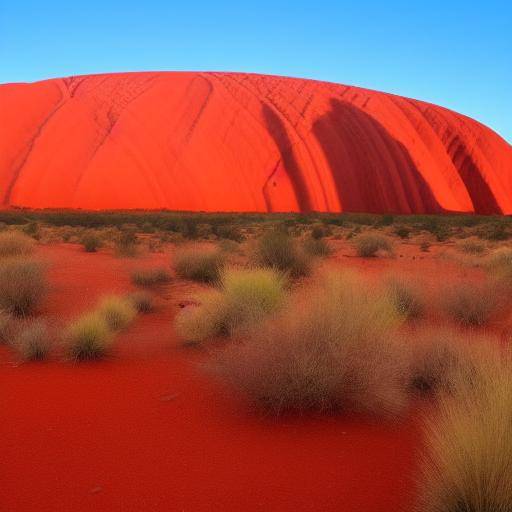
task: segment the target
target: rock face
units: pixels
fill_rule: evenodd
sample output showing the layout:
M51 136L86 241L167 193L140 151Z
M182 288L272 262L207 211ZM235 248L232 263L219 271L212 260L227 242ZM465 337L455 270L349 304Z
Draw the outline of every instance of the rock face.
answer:
M359 88L316 81L239 73L200 73L151 72L82 76L24 84L0 84L0 205L39 208L124 209L161 209L203 211L353 211L410 213L443 212L512 213L512 147L490 129L469 118L432 104Z

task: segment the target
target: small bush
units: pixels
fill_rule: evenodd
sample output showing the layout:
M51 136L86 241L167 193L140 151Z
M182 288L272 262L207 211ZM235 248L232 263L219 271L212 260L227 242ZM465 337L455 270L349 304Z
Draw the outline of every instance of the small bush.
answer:
M17 231L5 231L0 233L0 257L28 256L34 251L34 240L28 236Z
M470 385L464 384L458 394L440 396L437 413L427 423L425 429L426 441L421 463L418 512L456 512L460 511L489 512L507 512L512 510L512 479L510 475L512 455L512 395L510 391L512 376L510 358L501 359L494 357L491 366L486 362L481 370L477 371L478 376Z
M486 249L485 244L477 240L462 240L457 244L457 248L462 252L468 254L476 255L480 255L484 253Z
M285 290L285 279L273 270L263 269L253 270L231 270L224 273L221 280L219 291L205 293L198 296L199 306L186 308L176 319L176 328L179 335L188 342L193 342L197 343L209 338L232 335L236 332L248 329L279 308L284 300Z
M203 250L197 249L185 249L177 250L174 256L174 264L177 275L182 278L207 283L214 283L218 281L222 270L225 264L225 256L219 251Z
M154 308L154 301L153 297L150 293L143 291L132 292L128 297L128 299L132 304L136 310L140 313L146 314L152 312Z
M417 318L423 315L426 301L421 291L421 287L416 283L401 276L391 276L384 283L385 294L393 306L400 315L407 318Z
M397 236L403 239L405 239L409 238L411 232L410 228L408 228L404 226L400 226L395 229L394 232Z
M15 340L15 345L24 360L36 361L46 359L51 348L51 340L49 330L45 322L40 320L34 320L23 328Z
M133 320L136 314L135 308L131 302L125 298L113 295L103 298L98 307L97 312L106 322L109 328L114 331L122 330Z
M82 237L81 242L84 247L85 251L89 253L97 252L97 250L101 247L102 243L101 239L96 235L92 233L88 233Z
M472 283L462 282L451 284L449 289L445 291L442 300L442 304L445 310L450 317L461 325L478 327L487 324L491 318L497 311L500 302L496 287L491 283L486 281L482 283Z
M470 350L472 344L481 343L482 339L473 337L468 341L468 335L452 329L434 329L424 332L411 343L412 355L411 380L412 387L422 393L452 393L457 389L461 374L470 374L474 367Z
M429 242L425 241L420 243L420 250L423 252L429 252L431 245Z
M388 238L377 234L362 234L355 239L355 244L357 255L361 257L372 257L376 256L378 252L382 251L388 253L392 253L392 247Z
M75 321L68 327L66 335L66 340L69 353L72 359L79 361L99 359L105 356L110 346L112 339L112 334L108 324L103 316L96 313L89 313Z
M133 257L137 255L138 249L138 242L136 234L133 230L126 230L121 232L115 243L116 243L116 251L118 256L125 257Z
M167 283L171 280L171 276L167 269L160 267L161 268L142 269L136 270L132 273L131 278L132 283L137 286L144 287L150 287L160 285Z
M256 264L263 267L273 268L281 272L286 272L293 278L309 275L311 268L310 260L303 251L300 250L296 243L288 234L278 230L267 232L258 240L254 257Z
M313 240L319 240L325 237L328 233L328 231L326 227L321 225L317 225L312 228L310 235Z
M39 261L22 258L9 258L0 262L0 308L9 313L21 316L31 313L39 303L47 289L47 284L44 272L44 267Z
M306 238L303 243L303 248L305 253L311 256L318 257L324 257L328 256L333 252L327 241L322 238L318 239L312 238Z
M214 370L232 385L247 395L254 404L275 415L289 411L357 411L379 416L392 417L400 414L407 404L408 360L406 353L394 339L391 330L398 320L386 301L371 295L360 280L337 274L330 274L320 287L308 291L307 301L294 301L276 318L266 322L254 329L245 343L232 344L218 353L214 363Z

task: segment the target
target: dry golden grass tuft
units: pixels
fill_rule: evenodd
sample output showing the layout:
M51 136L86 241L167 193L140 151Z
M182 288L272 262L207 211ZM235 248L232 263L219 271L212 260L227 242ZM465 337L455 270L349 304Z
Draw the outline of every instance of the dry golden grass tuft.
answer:
M68 327L65 337L68 352L71 358L76 361L82 361L100 359L106 355L112 341L112 332L104 317L96 312L86 314L71 323Z
M200 294L196 298L199 305L195 307L188 307L179 314L176 320L176 329L179 335L187 342L197 343L207 339L222 336L229 336L249 328L277 310L284 302L286 281L284 276L273 270L267 269L252 269L250 270L228 270L223 273L220 283L219 290L214 290Z
M512 508L512 480L511 476L512 462L512 418L512 362L509 354L504 355L489 345L481 345L479 354L474 354L473 359L475 366L472 372L461 374L456 394L443 394L439 400L437 414L426 423L426 444L422 460L419 490L420 494L417 512L509 512Z
M225 264L225 256L223 252L209 249L191 248L177 249L173 259L176 272L179 277L196 281L207 283L216 283L219 279Z
M257 241L252 259L256 265L266 268L272 268L289 275L290 277L295 278L308 275L311 271L311 256L304 251L288 234L278 230L265 232Z
M218 353L213 364L214 370L234 387L244 393L257 406L274 415L296 411L355 411L383 417L396 417L404 411L408 402L409 356L392 333L400 321L388 301L371 294L361 279L353 275L331 273L326 275L322 283L307 291L307 297L295 298L277 317L253 328L245 342L232 344Z
M384 282L384 294L399 314L406 318L420 318L425 312L427 302L424 291L424 285L415 280L399 274L388 275Z
M20 316L24 316L31 313L38 305L48 287L44 270L44 265L39 261L22 257L13 257L0 260L0 309L12 314Z
M452 319L459 324L466 326L479 327L486 325L500 310L502 303L500 292L499 283L489 280L473 283L465 282L452 283L443 293L440 301L443 309L448 315Z
M137 312L145 314L149 313L153 311L155 306L154 303L154 299L152 294L146 291L137 291L128 295L127 298L133 305Z
M98 315L104 319L111 330L116 331L124 329L132 322L136 315L136 309L132 302L127 298L114 295L107 296L102 299L96 311Z
M43 320L37 319L31 321L22 327L15 340L14 345L23 359L27 361L40 361L46 359L51 349L51 337L49 329L45 321Z
M0 257L8 257L27 256L33 253L35 244L34 239L18 231L5 231L0 233Z
M367 233L359 235L355 238L354 243L357 255L361 257L374 257L383 252L391 255L393 250L391 241L388 237L375 233Z

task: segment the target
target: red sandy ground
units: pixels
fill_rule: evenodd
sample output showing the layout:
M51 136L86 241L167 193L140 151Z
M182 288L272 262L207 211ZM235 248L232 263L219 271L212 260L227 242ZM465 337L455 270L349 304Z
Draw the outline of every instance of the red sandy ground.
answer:
M409 512L414 496L415 456L421 440L418 410L400 424L388 425L360 418L334 417L265 419L252 412L242 400L197 367L206 354L181 347L172 330L172 318L179 309L178 304L196 286L177 279L160 293L158 311L141 317L117 339L114 356L105 362L76 365L59 361L17 365L14 354L0 345L0 511L5 512L69 512L214 511ZM40 254L50 262L51 292L40 313L63 322L92 306L104 293L130 291L129 269L143 265L168 264L168 255L152 254L133 260L116 258L107 253L87 254L79 247L64 244L39 248ZM422 275L436 277L465 273L451 263L418 253L416 248L403 246L403 258L363 261L338 254L333 264L355 265L375 272L397 267L411 273L421 268Z
M19 206L38 208L127 209L155 209L225 211L350 211L411 213L451 211L512 214L512 147L496 133L474 120L439 106L390 94L333 83L244 73L205 73L149 72L78 76L26 84L0 84L0 207Z

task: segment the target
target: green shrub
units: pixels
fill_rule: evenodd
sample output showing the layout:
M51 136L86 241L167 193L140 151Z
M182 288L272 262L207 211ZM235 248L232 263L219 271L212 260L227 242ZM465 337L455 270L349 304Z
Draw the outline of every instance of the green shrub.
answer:
M197 297L198 306L187 308L179 314L176 320L176 329L178 333L185 341L197 343L209 338L232 335L242 330L246 330L256 324L279 308L284 300L285 290L285 280L283 276L272 270L266 269L255 269L253 270L230 270L223 273L219 291L214 291L201 294Z
M157 268L143 269L139 269L132 272L131 279L132 283L137 286L144 287L150 287L160 285L167 283L171 280L171 276L167 269L162 267Z
M33 311L39 303L47 289L47 284L43 264L38 261L20 257L3 259L0 263L0 308L9 313L21 316L27 315Z
M404 226L399 226L401 227L397 227L394 232L397 236L403 239L408 239L411 232L411 230L410 229Z
M34 250L34 240L28 236L17 231L5 231L0 233L0 257L5 257L26 256L31 254Z
M104 317L97 313L89 313L76 320L67 328L66 339L68 351L72 359L79 361L99 359L105 356L111 344L112 338L112 333Z
M281 272L286 272L293 278L304 276L310 274L311 266L310 260L304 252L300 250L295 241L287 234L281 231L276 230L267 232L258 240L254 257L256 264L263 267L273 268Z
M229 383L248 396L254 404L275 415L290 411L353 411L388 417L400 415L408 403L408 354L392 335L398 319L386 301L371 295L359 278L334 273L327 275L322 284L308 291L306 301L297 299L288 305L279 316L262 323L252 330L245 342L232 344L218 352L213 364L214 370Z
M15 345L24 360L36 361L46 359L51 348L51 340L48 327L44 321L40 320L33 320L21 330L15 341Z
M154 309L154 301L153 296L149 293L145 291L137 291L132 293L128 297L128 299L132 304L137 312L145 314L152 312Z
M218 281L222 270L225 264L225 256L220 251L204 250L197 248L177 249L174 258L174 264L177 275L182 278L207 283L214 283Z
M128 326L136 315L136 310L132 303L128 299L114 295L103 297L97 309L97 314L105 320L109 328L113 331L121 330Z
M378 252L383 251L383 252L392 253L392 247L388 238L378 234L362 234L355 239L355 244L357 255L361 257L372 257L376 256Z

